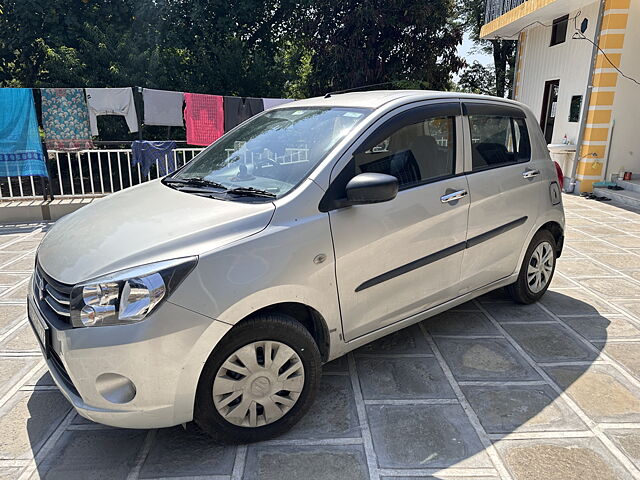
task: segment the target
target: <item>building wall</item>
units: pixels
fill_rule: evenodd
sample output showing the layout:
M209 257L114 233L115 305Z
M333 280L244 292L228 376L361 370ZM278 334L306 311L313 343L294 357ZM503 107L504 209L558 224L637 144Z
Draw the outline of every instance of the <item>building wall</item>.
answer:
M622 67L623 56L626 70L631 74L637 69L638 59L638 32L632 32L633 24L638 21L638 0L633 0L633 8L630 0L606 0L604 10L599 47L604 53L598 51L593 77L591 81L593 88L585 129L583 142L580 152L576 178L581 192L591 191L595 182L607 179L623 165L633 171L634 167L628 165L628 161L637 161L637 149L633 145L638 136L629 125L637 115L633 110L640 97L640 85L633 84L636 88L630 89L629 81L622 78L614 67ZM631 9L636 13L630 16Z
M611 135L611 144L608 165L606 169L607 180L613 174L617 174L621 168L634 173L634 178L640 178L640 85L624 78L613 69L608 69L606 73L610 76L612 84L615 77L612 119L616 122ZM610 34L624 35L623 49L621 50L620 69L627 75L640 81L640 0L632 0L629 5L626 29L622 30L616 30L610 29ZM623 21L625 13L623 8L619 14L619 22Z
M591 191L594 182L610 178L621 170L632 171L640 178L640 85L622 77L612 64L622 69L625 74L640 80L640 0L605 0L599 45L608 58L598 51L593 77L589 79L589 71L592 61L592 43L571 38L574 31L573 17L577 17L577 25L588 17L589 25L585 35L593 41L596 36L596 28L600 2L596 1L580 9L569 12L570 19L566 42L550 47L551 27L539 26L529 28L520 34L519 58L516 76L516 99L528 105L539 118L542 110L545 81L559 79L559 95L552 143L561 143L565 134L570 143L577 143L581 122L568 122L571 96L583 95L581 121L586 115L583 141L579 151L576 175L579 192ZM593 87L589 106L584 104L589 84ZM565 174L569 175L568 167L572 162L566 162Z
M586 40L575 40L571 38L574 28L573 17L577 16L578 26L585 17L590 21L585 35L594 40L599 6L599 2L595 2L576 11L568 12L570 17L566 42L550 47L551 27L539 26L528 29L522 34L520 39L524 43L520 51L519 64L516 81L517 85L516 99L528 105L540 120L543 102L545 82L551 80L559 80L559 94L552 143L561 143L565 133L570 143L577 143L580 122L569 122L569 113L571 97L575 95L585 96L593 46Z

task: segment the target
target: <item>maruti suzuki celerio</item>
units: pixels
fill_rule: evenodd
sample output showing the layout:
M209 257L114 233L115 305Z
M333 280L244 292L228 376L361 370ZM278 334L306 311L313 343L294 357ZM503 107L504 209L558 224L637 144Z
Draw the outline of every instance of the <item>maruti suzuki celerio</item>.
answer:
M535 117L526 106L509 100L465 94L418 91L379 91L330 95L290 103L264 112L233 129L172 175L109 195L59 220L40 244L28 301L29 317L55 382L81 415L96 422L127 428L165 427L193 421L216 439L239 442L258 441L281 434L297 422L309 408L318 388L322 365L362 345L502 286L520 303L536 302L549 286L563 243L564 218L559 177Z

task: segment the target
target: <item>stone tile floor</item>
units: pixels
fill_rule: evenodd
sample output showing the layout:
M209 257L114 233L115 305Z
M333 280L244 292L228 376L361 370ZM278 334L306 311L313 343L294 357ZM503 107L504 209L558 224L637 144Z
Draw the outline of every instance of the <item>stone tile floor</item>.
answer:
M551 288L539 305L515 306L500 290L392 335L327 365L319 396L310 413L290 432L277 440L245 446L216 446L194 429L175 428L145 431L117 429L94 424L77 416L46 374L35 339L25 318L25 295L36 247L48 224L0 226L0 478L115 479L119 478L300 479L407 479L412 478L550 480L640 478L640 214L619 206L566 196L567 243Z

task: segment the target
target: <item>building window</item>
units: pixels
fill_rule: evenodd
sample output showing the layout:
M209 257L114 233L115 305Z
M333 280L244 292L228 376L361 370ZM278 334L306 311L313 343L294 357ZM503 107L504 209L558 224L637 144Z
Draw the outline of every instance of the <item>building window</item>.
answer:
M582 98L581 94L576 96L572 96L570 105L569 122L579 122L580 113L582 102Z
M558 45L565 42L566 40L567 29L568 25L569 15L564 16L553 20L552 29L551 41L550 46Z

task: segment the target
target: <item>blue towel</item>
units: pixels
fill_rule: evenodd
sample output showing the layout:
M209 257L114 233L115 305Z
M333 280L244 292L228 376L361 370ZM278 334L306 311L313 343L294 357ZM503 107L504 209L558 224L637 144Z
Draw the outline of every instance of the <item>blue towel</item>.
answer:
M39 133L35 107L32 91L28 89L0 88L0 177L29 176L48 176Z
M157 161L161 176L171 173L176 169L176 164L174 152L176 145L176 141L141 141L137 140L132 142L132 156L131 163L132 167L140 164L142 176L147 176L151 168Z

